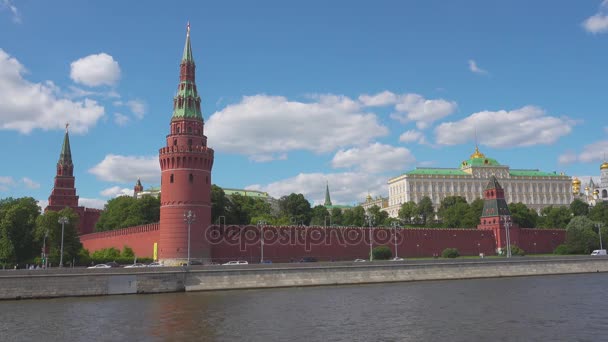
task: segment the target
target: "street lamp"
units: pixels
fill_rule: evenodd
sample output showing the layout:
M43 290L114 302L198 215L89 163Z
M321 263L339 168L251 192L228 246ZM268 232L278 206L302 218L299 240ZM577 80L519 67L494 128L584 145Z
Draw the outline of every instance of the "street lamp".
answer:
M48 236L48 229L46 229L43 241L42 254L43 265L46 270L47 259L46 258L46 240Z
M397 230L398 222L392 222L392 225L394 229L394 244L395 254L395 258L398 258L398 254L397 239Z
M62 226L61 240L60 257L59 267L63 267L63 258L64 238L64 227L66 223L69 223L69 219L67 217L63 216L59 218L58 223L60 223Z
M184 212L184 220L188 225L188 235L187 262L187 266L190 266L190 255L191 235L191 225L196 219L196 215L191 212L193 211L189 210L186 212Z
M510 237L510 234L509 229L511 224L510 217L509 215L503 215L502 218L503 218L503 222L505 226L506 231L507 249L507 255L506 255L509 259L512 255L511 254Z
M373 253L372 234L372 227L374 223L374 217L371 215L367 215L366 218L368 223L369 229L369 237L370 255L370 262L373 261Z
M601 225L603 224L599 223L596 223L596 227L598 228L598 231L600 243L600 250L604 249L603 248L602 242L601 229Z
M264 260L264 255L263 251L264 245L264 241L263 226L266 225L266 222L262 220L257 222L260 230L260 237L261 249L260 264L262 264Z

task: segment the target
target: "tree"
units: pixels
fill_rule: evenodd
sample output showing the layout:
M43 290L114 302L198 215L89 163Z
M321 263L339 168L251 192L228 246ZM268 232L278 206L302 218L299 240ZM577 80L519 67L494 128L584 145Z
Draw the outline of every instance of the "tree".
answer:
M575 216L580 216L587 215L589 212L589 205L581 200L577 198L572 201L570 205L570 209L571 213Z
M403 222L407 223L411 223L412 219L415 215L416 211L416 203L412 201L410 201L402 204L400 210L399 208L398 216Z
M290 217L290 219L295 221L296 224L301 224L308 225L310 221L311 217L312 210L310 204L302 194L297 194L293 193L289 195L281 197L279 200L279 206L281 214Z
M438 215L442 222L445 227L455 228L459 228L463 226L463 221L466 216L470 210L470 207L466 201L466 199L460 196L449 196L444 198L441 202L440 207L438 211Z
M537 223L539 219L537 212L533 209L528 208L525 204L520 202L518 203L510 203L508 206L511 214L512 222L520 227L525 228L533 228L537 227Z
M381 211L380 207L376 205L374 205L368 209L367 215L371 216L373 219L374 224L377 226L384 226L388 225L389 217L387 212L385 211Z
M64 225L63 240L63 256L64 264L72 261L72 259L77 257L82 247L82 245L78 236L77 228L79 221L79 216L70 208L65 208L60 211L48 211L38 217L36 221L35 239L40 247L48 230L48 235L46 239L46 246L49 251L49 259L53 264L58 264L60 260L61 248L62 226L59 222L59 217L66 217L69 221Z
M599 246L599 240L598 236L594 231L594 222L585 216L576 216L567 224L566 240L565 244L568 248L568 252L572 254L588 254L598 246Z
M24 262L36 256L40 250L34 238L34 234L36 225L36 221L40 213L40 209L35 199L28 197L25 197L16 199L10 198L0 200L0 263L19 262Z
M244 196L239 194L235 194L230 197L227 214L226 222L230 224L257 224L258 220L253 219L256 217L271 217L271 208L270 204L262 199Z
M391 249L387 246L382 245L384 246L378 246L374 247L372 251L373 259L376 260L388 260L392 258L392 253Z
M351 225L359 227L367 226L368 225L365 220L365 211L362 206L357 206L353 208L352 209L352 221Z
M484 205L484 200L480 198L477 198L470 204L469 209L465 218L463 221L463 228L476 228L480 221Z
M456 258L460 256L459 251L455 248L447 248L443 250L441 256L443 258Z
M560 206L556 207L552 206L548 206L541 210L541 217L540 221L539 226L543 228L555 228L562 229L566 227L572 218L571 213L568 207Z
M422 223L426 225L427 224L427 220L429 217L433 217L434 213L434 209L433 204L431 200L428 196L424 196L420 201L417 206L417 212L416 214L421 217L422 221Z
M130 196L119 196L108 201L96 225L96 231L105 231L140 225L150 223L158 222L160 218L160 199L153 196L144 196L138 199Z
M602 223L603 227L608 227L608 201L600 201L600 202L590 209L588 217L592 220L596 222Z
M212 210L211 208L212 218L212 222L218 222L219 217L223 216L225 220L226 219L229 202L229 200L222 188L214 184L213 183L211 190L211 202Z
M313 208L312 209L310 225L315 226L322 226L329 225L330 223L330 216L329 212L325 206L321 205L318 205Z
M336 225L338 226L343 225L343 216L342 209L338 208L332 208L330 212L331 214L331 223L332 225Z

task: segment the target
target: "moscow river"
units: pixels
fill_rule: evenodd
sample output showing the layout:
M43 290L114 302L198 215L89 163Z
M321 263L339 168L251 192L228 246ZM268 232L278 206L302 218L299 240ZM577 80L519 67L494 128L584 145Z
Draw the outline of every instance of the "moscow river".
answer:
M185 293L9 301L0 302L0 341L316 341L603 341L608 331L608 312L605 308L608 298L608 273L573 275L416 282L367 285Z

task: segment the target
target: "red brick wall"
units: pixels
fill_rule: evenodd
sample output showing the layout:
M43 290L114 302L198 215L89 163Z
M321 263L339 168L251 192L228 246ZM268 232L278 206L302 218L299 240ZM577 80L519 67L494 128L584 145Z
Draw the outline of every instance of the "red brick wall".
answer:
M125 246L131 247L137 257L153 257L153 247L154 243L159 241L159 223L149 224L110 231L81 235L80 238L84 248L89 250L90 253L100 249L113 247L121 250Z
M552 253L557 246L565 242L566 234L566 229L520 229L519 236L518 247L522 248L527 254L548 253Z

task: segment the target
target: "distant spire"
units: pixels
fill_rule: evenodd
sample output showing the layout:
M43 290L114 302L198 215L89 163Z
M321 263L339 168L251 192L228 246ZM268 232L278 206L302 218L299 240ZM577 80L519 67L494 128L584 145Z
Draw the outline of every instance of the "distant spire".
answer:
M189 62L194 63L194 59L193 59L191 46L190 39L190 24L188 20L187 27L187 32L185 45L182 60L182 62Z
M72 165L72 160L70 144L69 139L69 133L68 131L69 123L65 123L65 133L61 151L60 156L58 163L58 164L65 165Z
M328 180L326 183L326 188L325 199L324 206L331 206L332 204L330 197L329 189L328 184Z

